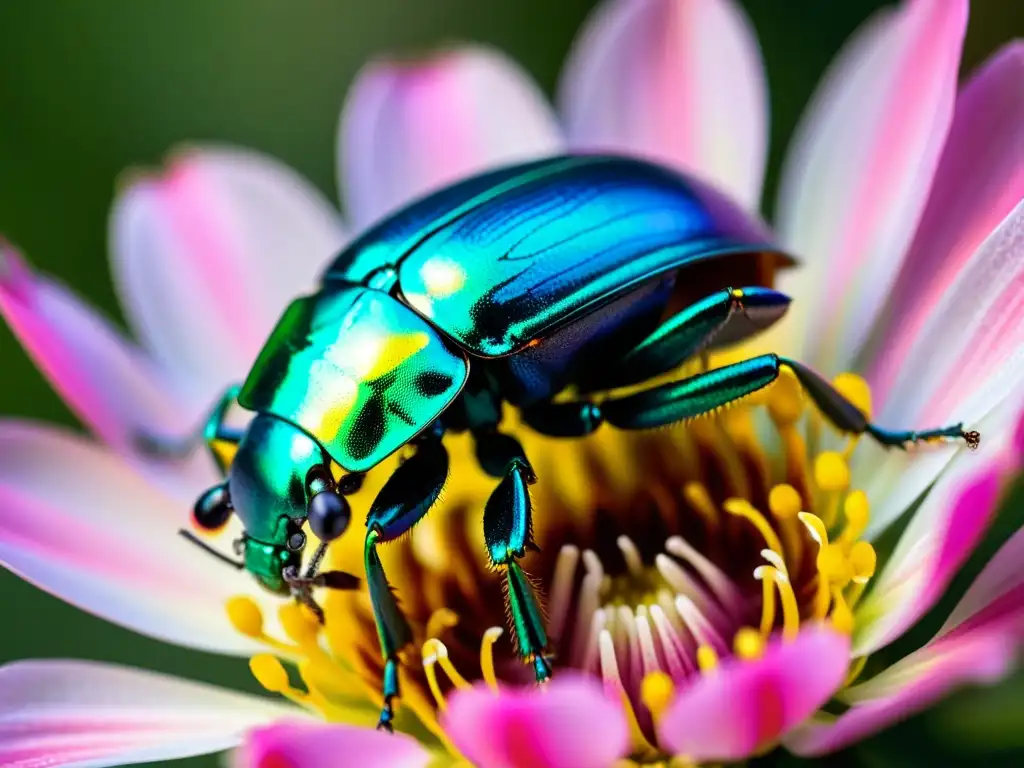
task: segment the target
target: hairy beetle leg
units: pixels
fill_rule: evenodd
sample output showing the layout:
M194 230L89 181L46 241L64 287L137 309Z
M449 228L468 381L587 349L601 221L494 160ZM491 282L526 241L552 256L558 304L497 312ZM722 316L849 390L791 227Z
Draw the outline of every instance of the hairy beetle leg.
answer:
M375 499L367 517L367 534L364 546L364 567L381 649L385 664L383 684L383 702L378 729L393 731L394 701L400 696L397 653L412 640L412 631L400 608L388 582L377 551L377 545L401 536L425 515L439 496L448 475L448 456L438 433L434 439L421 443L415 454L401 465L388 480Z
M945 439L963 439L970 450L976 450L980 443L980 434L976 431L965 431L962 424L923 430L891 431L872 424L864 414L816 372L801 363L785 358L779 358L780 363L790 368L796 376L802 387L808 394L825 417L841 431L856 434L868 434L883 446L904 448L909 444Z
M530 549L536 549L532 536L532 506L528 486L537 480L520 444L512 437L494 432L477 435L477 454L482 466L492 474L502 465L502 480L486 502L483 519L485 540L491 565L504 573L507 602L518 653L523 661L533 665L537 682L543 682L551 677L551 667L545 655L548 644L544 618L532 584L517 562Z

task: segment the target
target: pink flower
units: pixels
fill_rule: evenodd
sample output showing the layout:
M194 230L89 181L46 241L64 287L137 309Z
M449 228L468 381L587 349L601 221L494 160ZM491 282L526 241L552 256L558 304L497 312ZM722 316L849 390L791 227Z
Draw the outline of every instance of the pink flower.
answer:
M394 737L376 732L374 642L359 602L328 604L327 644L292 605L275 622L251 580L205 557L174 535L196 495L215 481L203 459L167 464L138 453L133 437L140 430L176 434L193 425L224 385L242 377L287 300L312 285L318 270L347 240L338 211L296 173L253 151L206 147L178 153L161 174L132 179L115 203L111 224L112 266L135 340L126 338L57 283L32 271L10 246L0 245L0 313L93 436L89 439L40 424L0 421L0 561L26 579L92 613L167 642L251 658L257 680L301 707L104 664L31 660L0 667L0 768L47 765L108 765L191 755L242 745L234 757L243 766L359 764L421 766L462 756L482 766L608 766L618 758L681 755L698 762L741 759L781 743L801 756L835 751L927 706L954 687L999 679L1013 668L1024 631L1024 534L1005 542L932 641L883 672L858 683L864 659L900 636L935 605L988 528L1005 487L1024 461L1024 156L1024 47L1009 45L958 88L960 48L967 22L967 0L911 0L872 19L846 44L807 111L785 164L776 224L783 242L804 261L780 286L796 299L784 326L759 343L812 364L836 379L880 423L913 428L963 420L984 435L977 454L947 446L901 454L862 445L852 455L802 421L803 403L787 385L710 427L628 443L609 437L555 454L537 438L538 510L551 509L550 615L563 669L544 690L520 690L510 669L486 672L496 634L478 627L483 573L457 540L460 505L479 511L469 465L464 488L451 489L451 515L428 518L402 550L395 581L411 612L421 606L422 670L408 688ZM349 228L355 232L423 192L488 166L571 149L639 153L707 178L755 212L760 200L768 133L765 82L754 31L732 0L608 0L583 30L564 72L557 116L516 64L492 50L463 47L418 64L373 63L359 76L343 111L339 136L340 177ZM643 537L639 490L708 534L699 546L673 534L651 565L632 541ZM772 486L765 515L744 493L710 494L701 465L710 461L740 489L762 471ZM600 502L629 513L632 527L597 555L592 510ZM450 632L455 618L481 650L481 683L462 681ZM924 495L895 551L877 570L872 540ZM764 557L748 569L713 547L753 542ZM298 661L305 688L293 688L275 654ZM801 478L815 489L813 509L803 509L792 485ZM450 592L464 602L461 617L430 606ZM582 540L558 550L558 522ZM816 714L831 699L848 706L839 717ZM606 555L617 547L627 567L614 574Z

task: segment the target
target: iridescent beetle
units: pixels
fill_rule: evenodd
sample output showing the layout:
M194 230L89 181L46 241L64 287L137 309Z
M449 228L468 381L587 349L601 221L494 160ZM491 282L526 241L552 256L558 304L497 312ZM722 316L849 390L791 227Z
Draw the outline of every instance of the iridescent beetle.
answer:
M470 431L479 463L498 483L482 512L489 561L504 574L518 652L543 682L551 673L545 628L533 589L517 562L532 545L529 485L537 480L519 441L499 430L503 402L516 406L530 428L547 435L573 439L607 424L622 430L650 429L706 414L769 385L787 365L823 415L843 432L869 435L886 447L939 438L961 438L975 448L980 436L957 425L934 430L893 432L875 426L821 376L797 362L769 354L623 395L611 390L648 381L713 348L740 341L776 322L787 310L789 298L765 287L729 288L715 277L727 274L732 285L766 285L776 269L794 263L771 243L766 231L725 198L696 181L644 162L608 156L556 157L485 173L430 195L376 225L344 250L325 272L319 291L290 304L241 387L231 389L209 419L204 438L238 444L224 482L198 500L194 519L201 528L218 528L235 511L244 525L236 566L251 571L263 586L318 608L310 593L316 587L353 588L357 577L337 571L317 572L327 543L344 533L351 515L345 496L359 486L362 475L403 446L416 449L388 480L368 511L363 564L385 663L381 727L390 729L399 688L397 652L411 640L411 631L390 590L376 548L404 534L432 508L448 476L448 457L441 438L448 431ZM234 399L256 415L242 433L226 427L222 417ZM306 522L321 543L305 574L300 572ZM332 460L348 474L335 478Z

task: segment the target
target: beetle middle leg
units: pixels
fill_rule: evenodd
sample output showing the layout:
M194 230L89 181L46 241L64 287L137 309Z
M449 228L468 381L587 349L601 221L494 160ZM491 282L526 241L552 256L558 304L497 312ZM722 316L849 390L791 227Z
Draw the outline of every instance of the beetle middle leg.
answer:
M536 476L519 442L511 436L492 430L475 433L477 459L487 474L503 478L486 503L483 520L485 540L491 565L505 574L508 605L519 657L524 661L533 665L536 681L543 682L551 677L551 667L546 655L548 645L544 617L530 581L518 563L528 549L536 549L532 536L532 507L528 486L536 481Z
M378 544L393 540L405 533L426 514L437 499L448 476L449 459L440 439L437 435L420 444L415 454L398 467L375 498L367 517L367 534L364 546L364 568L384 663L383 686L383 704L377 728L389 731L393 730L394 700L400 696L398 666L398 652L412 641L412 631L400 608L389 584L377 551Z

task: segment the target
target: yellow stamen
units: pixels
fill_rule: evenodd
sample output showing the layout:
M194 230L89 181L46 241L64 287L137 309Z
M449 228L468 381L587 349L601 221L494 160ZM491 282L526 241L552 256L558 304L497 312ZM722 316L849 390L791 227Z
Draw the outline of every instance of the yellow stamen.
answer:
M863 585L874 575L877 563L877 556L873 546L868 541L858 541L850 548L849 561L852 572L852 579L856 584Z
M437 638L446 630L455 627L459 622L459 616L449 609L445 608L439 608L432 613L427 623L426 630L426 636L429 638Z
M642 679L640 695L641 700L651 713L655 726L659 722L662 715L674 696L675 688L673 681L667 674L661 671L656 671L648 674Z
M769 389L767 393L768 406L771 417L779 424L792 425L799 419L802 414L804 405L802 389L794 373L787 367L783 367L777 380Z
M709 528L713 529L718 526L718 513L709 493L704 485L698 482L689 482L683 487L684 496L690 505L705 521Z
M762 583L762 613L760 626L760 630L763 637L766 638L770 635L775 623L775 583L774 569L770 570L766 570Z
M832 594L834 606L830 619L832 624L837 631L847 634L852 634L854 627L854 618L842 595L842 590L837 588L833 590Z
M733 643L736 656L744 660L751 660L759 658L763 653L765 645L764 639L759 631L749 627L741 627L734 637Z
M825 576L830 585L842 589L850 582L853 576L853 569L843 549L839 545L831 544L821 548L817 557L817 564L819 572Z
M503 633L503 629L499 627L491 627L484 632L481 645L480 658L480 662L483 680L494 693L498 693L498 685L494 668L493 647L495 642Z
M317 645L317 639L320 629L320 625L317 619L308 607L295 602L288 602L281 606L278 613L280 622L287 636L293 640L304 649Z
M758 529L769 548L778 554L782 559L783 551L781 541L763 514L744 499L731 498L726 500L723 505L724 509L731 514L747 519Z
M777 590L782 607L783 623L783 638L788 641L795 639L799 632L799 607L791 584L786 573L772 565L759 566L753 571L756 579L773 582Z
M244 596L236 596L228 600L225 607L230 622L236 631L247 637L258 639L263 638L263 617L261 609L251 598Z
M844 503L844 515L846 519L846 525L840 537L840 543L846 546L852 545L863 532L867 526L870 516L870 506L866 494L859 489L849 494Z
M841 494L848 488L850 480L850 472L846 461L840 453L829 451L821 453L815 460L814 469L814 476L816 484L826 497L825 509L822 516L826 527L831 527L836 521Z
M430 652L433 640L429 640L423 645L422 652L422 663L430 691L434 698L439 711L446 711L447 707L446 701L440 689L437 678L435 666L436 666L437 658L435 654Z
M421 651L423 667L427 676L430 690L442 711L446 709L446 704L440 690L436 676L435 664L439 663L455 687L460 688L466 688L470 687L469 683L456 669L449 658L447 646L436 638L430 638L423 645Z
M714 671L718 665L718 658L717 654L711 646L704 644L698 647L696 656L699 669L704 673L709 673Z
M637 720L633 705L625 690L620 690L620 697L624 714L626 718L632 754L639 759L646 758L652 758L657 755L657 751L647 739Z
M286 693L292 689L287 673L279 659L271 654L259 654L252 657L248 663L253 676L262 687L273 693Z
M794 487L788 484L778 484L773 487L769 495L769 508L773 515L780 520L794 518L802 510L803 502L799 494Z

